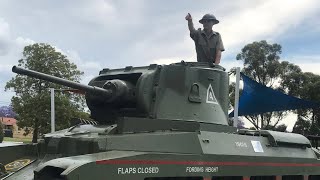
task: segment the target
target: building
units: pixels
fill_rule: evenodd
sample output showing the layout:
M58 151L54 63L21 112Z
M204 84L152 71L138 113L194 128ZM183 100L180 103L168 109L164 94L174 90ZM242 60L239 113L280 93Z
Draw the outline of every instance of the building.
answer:
M13 133L13 137L16 138L32 138L32 133L30 133L26 136L22 135L26 132L23 129L19 128L17 124L17 120L13 118L5 117L0 117L0 121L3 125L4 129L11 129Z

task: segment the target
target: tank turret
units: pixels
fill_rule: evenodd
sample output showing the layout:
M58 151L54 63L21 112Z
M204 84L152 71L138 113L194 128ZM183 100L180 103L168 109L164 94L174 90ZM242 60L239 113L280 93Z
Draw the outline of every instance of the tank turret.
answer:
M13 72L44 80L85 91L87 104L91 112L91 117L102 124L114 124L118 120L124 117L141 117L149 119L166 120L189 121L227 125L228 87L228 75L221 66L212 67L206 63L187 63L183 62L167 65L160 65L152 64L148 66L140 67L135 67L129 66L122 69L103 69L98 76L94 78L86 85L70 81L38 72L21 68L14 66L12 69Z

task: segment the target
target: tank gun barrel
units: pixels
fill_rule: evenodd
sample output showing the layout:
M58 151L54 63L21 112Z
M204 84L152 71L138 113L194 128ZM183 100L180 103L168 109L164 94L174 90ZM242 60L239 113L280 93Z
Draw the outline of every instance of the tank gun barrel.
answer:
M12 68L12 72L23 75L25 75L39 79L48 81L54 83L77 89L93 94L97 94L109 97L112 96L112 91L110 90L104 89L99 87L86 85L79 83L71 81L61 78L38 72L37 71L29 70L20 67L14 66Z

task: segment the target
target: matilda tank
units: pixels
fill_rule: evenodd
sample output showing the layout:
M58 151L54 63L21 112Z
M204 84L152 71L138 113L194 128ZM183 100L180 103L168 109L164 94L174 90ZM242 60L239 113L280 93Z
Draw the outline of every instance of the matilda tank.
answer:
M310 141L304 136L297 134L263 130L257 131L236 128L228 125L227 113L228 109L228 74L222 66L205 63L183 62L165 65L152 64L148 66L138 67L129 66L121 69L104 69L86 85L14 66L11 70L16 73L48 81L84 91L93 122L80 121L70 128L47 134L43 138L38 144L25 144L0 148L0 175L1 179L68 180L240 180L313 180L320 179L320 170L319 151L311 146Z

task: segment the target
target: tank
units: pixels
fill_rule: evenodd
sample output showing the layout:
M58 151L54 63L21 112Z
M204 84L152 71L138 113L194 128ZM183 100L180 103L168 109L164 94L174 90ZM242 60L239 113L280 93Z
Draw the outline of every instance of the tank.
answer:
M148 66L138 67L129 66L121 69L104 69L86 85L14 66L11 71L21 74L78 89L85 92L86 99L93 121L77 120L71 128L47 134L37 144L25 144L0 148L0 178L5 179L64 180L127 180L250 180L293 180L320 179L319 151L311 146L310 141L305 137L299 134L262 130L258 131L239 129L229 126L227 117L228 107L228 87L229 83L228 74L223 67L206 63L188 62L181 61L170 65L162 65L152 64Z

